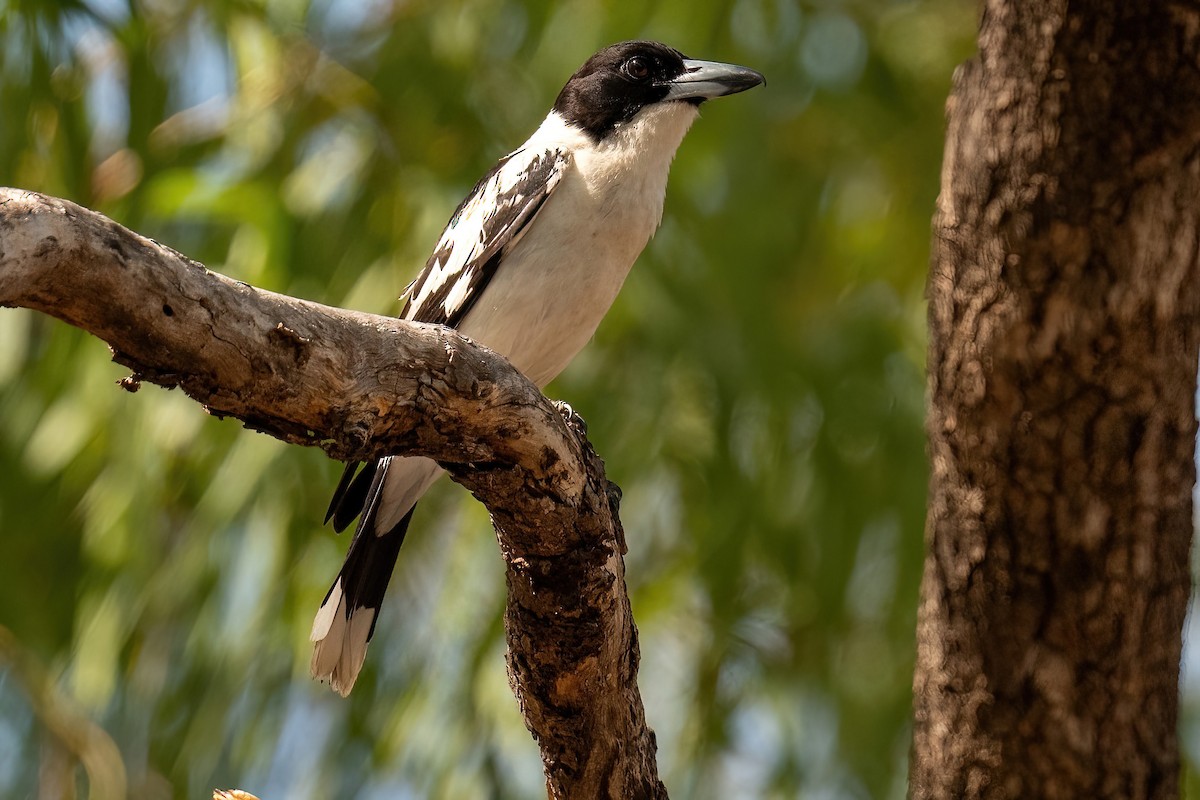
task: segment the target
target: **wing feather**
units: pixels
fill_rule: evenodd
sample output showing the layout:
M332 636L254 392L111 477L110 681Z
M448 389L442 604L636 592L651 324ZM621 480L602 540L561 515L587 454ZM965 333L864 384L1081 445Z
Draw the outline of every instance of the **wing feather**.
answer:
M457 326L482 294L491 278L499 268L504 256L523 236L546 200L559 184L571 160L570 153L562 149L549 148L534 150L520 149L501 160L474 188L456 210L421 274L409 287L402 317L411 320Z

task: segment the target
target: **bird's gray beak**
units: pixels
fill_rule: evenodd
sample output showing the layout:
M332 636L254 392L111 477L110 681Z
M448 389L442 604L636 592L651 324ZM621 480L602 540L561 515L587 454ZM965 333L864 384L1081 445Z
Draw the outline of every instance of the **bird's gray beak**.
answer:
M685 69L684 73L665 84L669 87L666 100L689 100L700 101L741 92L765 83L765 76L755 70L733 64L687 59L683 61Z

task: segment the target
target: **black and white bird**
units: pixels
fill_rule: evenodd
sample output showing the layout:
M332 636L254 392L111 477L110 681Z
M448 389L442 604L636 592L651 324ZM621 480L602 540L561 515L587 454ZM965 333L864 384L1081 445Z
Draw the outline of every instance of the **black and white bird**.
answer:
M500 353L541 388L555 378L592 337L634 263L660 223L670 162L704 101L746 90L765 82L760 72L734 65L690 59L656 41L628 41L599 50L568 80L544 122L522 146L503 158L476 185L454 213L423 270L404 292L403 319L447 325ZM361 669L397 555L419 498L443 472L434 461L419 457L388 457L364 465L348 464L326 517L339 532L360 517L345 562L313 622L311 673L344 696L350 692Z

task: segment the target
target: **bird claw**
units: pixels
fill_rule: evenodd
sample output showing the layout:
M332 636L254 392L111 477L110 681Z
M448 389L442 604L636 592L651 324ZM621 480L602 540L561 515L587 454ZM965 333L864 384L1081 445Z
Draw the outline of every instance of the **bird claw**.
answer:
M573 408L570 404L564 401L553 401L555 408L563 417L569 426L576 429L581 433L586 436L588 431L588 427L586 422Z

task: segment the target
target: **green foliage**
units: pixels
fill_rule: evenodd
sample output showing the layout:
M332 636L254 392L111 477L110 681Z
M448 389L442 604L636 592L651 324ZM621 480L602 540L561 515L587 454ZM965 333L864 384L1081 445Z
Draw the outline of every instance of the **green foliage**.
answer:
M666 783L678 797L902 797L926 477L922 430L923 286L942 144L942 109L954 65L971 54L975 7L961 0L667 2L658 4L254 0L0 1L0 183L70 197L243 281L314 300L390 314L459 199L485 169L535 128L564 79L598 46L629 37L659 38L697 56L745 63L768 75L766 88L710 104L680 151L661 228L593 344L549 391L579 410L623 495L634 611L642 634L642 685ZM152 388L129 396L101 344L64 325L19 310L0 314L0 621L65 702L116 741L131 791L142 797L201 796L214 786L238 786L266 797L536 797L541 790L538 754L523 727L503 674L502 566L483 509L449 482L421 506L360 683L346 702L307 679L308 628L347 543L318 525L339 465L207 416L186 397ZM48 728L30 680L11 666L0 674L0 796L31 796L42 765L75 764L73 750Z

